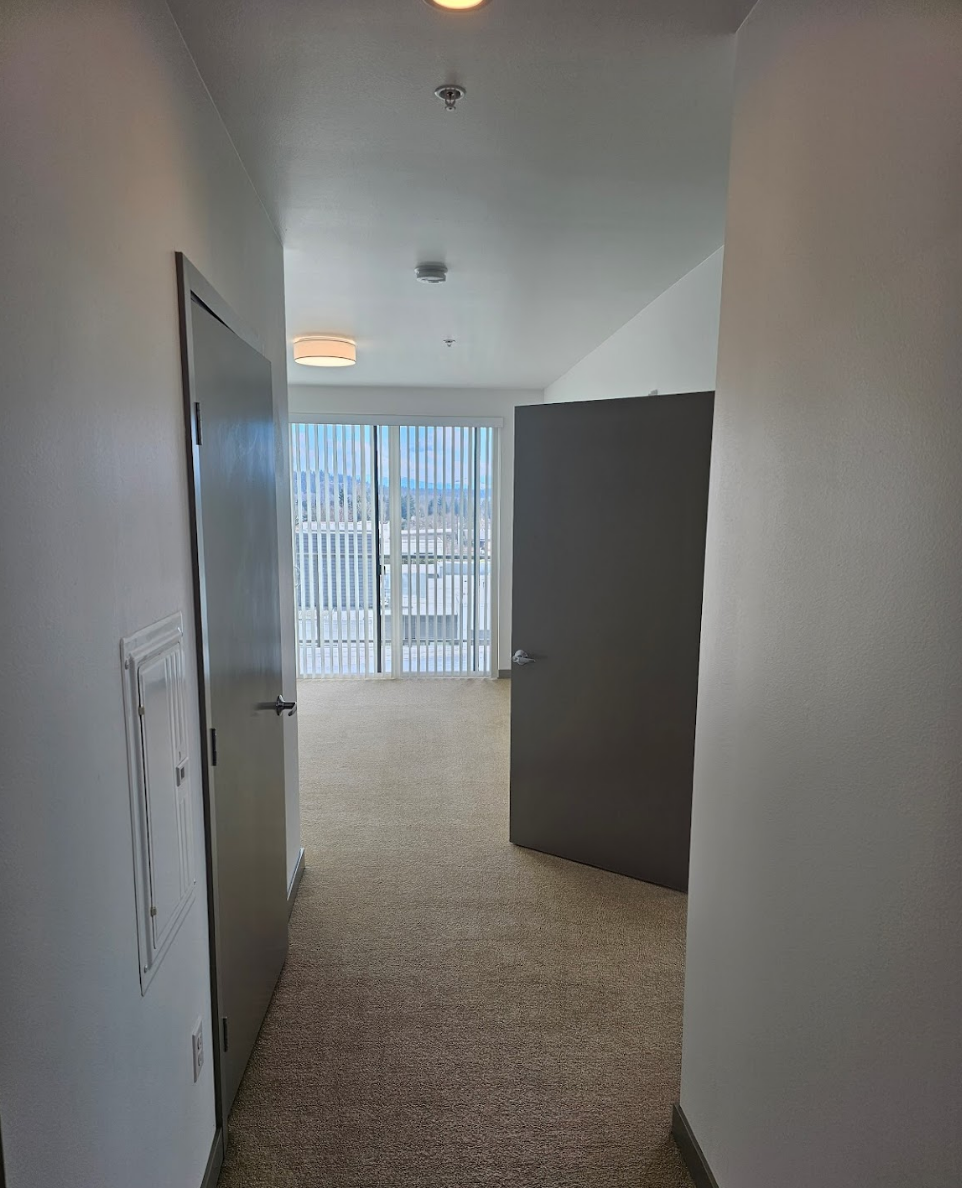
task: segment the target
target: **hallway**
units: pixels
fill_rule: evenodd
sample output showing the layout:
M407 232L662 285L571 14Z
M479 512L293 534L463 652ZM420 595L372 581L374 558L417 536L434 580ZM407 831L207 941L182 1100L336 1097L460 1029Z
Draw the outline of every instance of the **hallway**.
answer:
M668 1137L671 1104L678 1099L686 899L679 894L509 846L507 839L509 683L480 681L303 681L298 688L303 832L308 864L291 921L289 958L234 1108L221 1188L446 1188L472 1184L507 1188L683 1188L691 1183Z

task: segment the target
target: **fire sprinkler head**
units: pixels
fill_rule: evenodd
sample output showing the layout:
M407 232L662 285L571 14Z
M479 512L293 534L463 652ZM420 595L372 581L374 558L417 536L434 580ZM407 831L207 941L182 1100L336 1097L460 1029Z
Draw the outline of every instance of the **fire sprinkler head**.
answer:
M435 89L435 95L444 102L446 111L454 111L456 107L457 102L465 97L466 91L462 86L450 83L441 85Z
M421 283L430 284L439 284L445 282L448 270L446 265L438 263L425 263L417 266L415 272L416 279Z

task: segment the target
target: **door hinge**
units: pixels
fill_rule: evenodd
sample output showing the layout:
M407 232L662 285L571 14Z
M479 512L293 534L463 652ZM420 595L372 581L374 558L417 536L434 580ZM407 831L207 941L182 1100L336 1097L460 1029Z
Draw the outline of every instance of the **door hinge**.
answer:
M210 758L211 766L217 766L217 737L215 728L210 728Z
M226 1016L221 1019L222 1025L222 1048L225 1053L228 1049L228 1021Z
M194 406L195 426L195 431L196 441L198 445L202 445L202 428L201 407L200 402L195 402Z

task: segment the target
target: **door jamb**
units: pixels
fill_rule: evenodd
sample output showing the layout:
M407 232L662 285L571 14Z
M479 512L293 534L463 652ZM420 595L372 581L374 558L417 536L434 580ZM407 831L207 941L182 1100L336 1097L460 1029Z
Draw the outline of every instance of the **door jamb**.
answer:
M197 414L194 398L196 391L192 314L192 299L196 299L209 312L249 346L263 354L259 341L184 254L176 252L176 265L187 456L191 545L193 568L194 614L205 844L212 1029L209 1048L213 1055L213 1073L215 1104L215 1141L226 1145L226 1120L223 1109L224 1089L223 1048L221 967L214 790L215 778L212 764L210 706L210 670L208 645L205 560L203 537L201 475L199 449L202 438L202 423Z

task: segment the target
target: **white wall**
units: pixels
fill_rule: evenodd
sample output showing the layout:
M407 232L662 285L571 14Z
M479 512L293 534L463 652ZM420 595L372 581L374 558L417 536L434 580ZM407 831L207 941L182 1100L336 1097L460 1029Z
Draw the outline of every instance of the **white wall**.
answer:
M349 413L364 414L471 416L494 416L504 418L505 425L501 435L501 454L498 667L503 670L510 668L513 525L514 409L519 405L543 403L544 394L541 390L343 387L330 385L292 385L290 389L291 420Z
M196 1017L205 1019L208 1052L212 1051L199 770L192 777L199 894L144 998L139 987L119 640L179 607L192 622L192 587L174 251L182 248L261 339L274 364L278 421L287 413L282 251L162 0L7 0L0 10L0 210L4 295L0 337L0 486L0 609L4 630L0 727L0 1111L9 1188L190 1188L199 1184L215 1132L211 1060L197 1086L192 1082L190 1036ZM290 607L290 554L281 561ZM193 752L200 753L193 699Z
M673 285L545 390L545 402L552 402L645 396L655 390L661 393L712 391L715 386L723 249L719 249Z
M920 4L858 0L762 0L740 35L717 390L697 732L682 1103L722 1188L947 1187L962 1183L962 948L958 939L962 907L962 531L962 8L949 0Z

